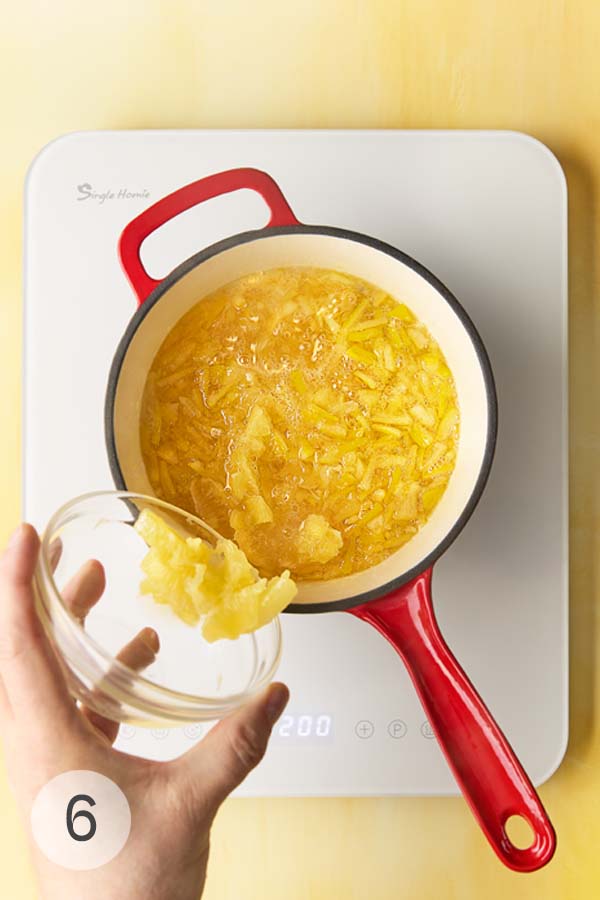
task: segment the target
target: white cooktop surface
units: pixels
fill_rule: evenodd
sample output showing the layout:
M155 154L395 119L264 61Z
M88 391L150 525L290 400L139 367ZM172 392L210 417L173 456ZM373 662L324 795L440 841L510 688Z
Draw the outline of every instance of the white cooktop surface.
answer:
M274 176L300 220L358 230L385 240L420 260L447 284L471 314L488 348L497 381L500 420L497 454L485 496L464 532L435 568L435 608L445 636L498 720L535 783L545 781L561 763L568 737L567 576L567 293L566 192L562 169L545 147L527 136L505 132L305 131L134 131L81 133L63 137L46 147L33 163L26 187L25 431L24 446L25 516L41 527L60 503L84 491L113 487L105 454L102 417L105 383L112 355L136 303L117 261L116 242L126 223L160 196L207 174L237 166L258 166ZM375 631L347 614L283 616L284 656L280 674L291 686L292 700L265 761L238 793L251 795L362 795L455 793L456 789L399 658ZM246 190L214 200L179 217L146 240L142 256L152 275L159 277L199 249L227 235L266 224L267 212L259 196ZM163 759L178 754L203 732L200 726L161 732L123 728L118 745L141 754Z

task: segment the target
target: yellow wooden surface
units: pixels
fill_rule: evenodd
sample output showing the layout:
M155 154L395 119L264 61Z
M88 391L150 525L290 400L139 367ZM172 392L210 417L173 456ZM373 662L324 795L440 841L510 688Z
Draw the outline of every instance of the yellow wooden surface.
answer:
M600 187L600 3L595 0L258 0L106 0L95 4L72 0L21 0L6 6L0 38L1 147L0 152L0 394L1 400L0 543L19 518L20 418L21 201L24 170L37 150L57 134L80 129L190 127L323 127L504 128L528 131L552 147L565 169L570 189L571 459L572 639L571 742L565 763L541 792L559 832L559 849L554 862L543 872L523 877L500 868L462 802L456 799L237 800L226 805L215 828L207 900L397 900L591 900L600 895L600 738L593 695L600 687L595 659L598 630L596 609L600 596L596 563L600 450L598 411L600 349L597 258L599 251L597 193ZM30 900L34 893L24 842L4 777L0 772L0 894L8 900Z

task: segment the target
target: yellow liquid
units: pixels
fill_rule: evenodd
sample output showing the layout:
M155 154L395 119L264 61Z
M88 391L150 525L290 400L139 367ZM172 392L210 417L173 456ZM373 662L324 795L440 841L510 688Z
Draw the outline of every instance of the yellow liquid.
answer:
M459 413L454 380L438 344L405 304L373 285L342 273L307 266L260 271L236 280L198 302L172 329L153 360L144 391L140 427L142 452L150 483L158 496L199 515L223 535L234 539L264 576L289 568L296 580L327 579L360 571L381 561L415 536L439 502L455 465L459 426Z

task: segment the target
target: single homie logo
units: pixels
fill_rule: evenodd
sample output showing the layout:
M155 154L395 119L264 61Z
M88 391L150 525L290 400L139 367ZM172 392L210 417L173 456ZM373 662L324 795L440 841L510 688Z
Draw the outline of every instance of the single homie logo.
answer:
M109 189L104 191L95 191L90 183L83 183L77 186L77 201L83 201L90 200L98 202L101 206L105 201L118 200L130 200L149 199L150 195L147 189L132 191L126 188L121 188L117 191Z

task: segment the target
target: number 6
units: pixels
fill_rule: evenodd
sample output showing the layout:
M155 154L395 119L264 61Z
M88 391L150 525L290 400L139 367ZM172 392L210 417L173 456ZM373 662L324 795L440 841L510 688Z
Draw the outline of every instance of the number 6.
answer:
M73 815L73 808L77 802L82 801L86 802L91 806L95 806L96 802L89 795L79 794L73 797L69 802L66 812L66 822L69 835L76 841L88 841L95 835L97 826L96 821L91 812L84 810L80 811ZM90 828L86 834L78 834L74 829L74 821L81 816L89 820Z

